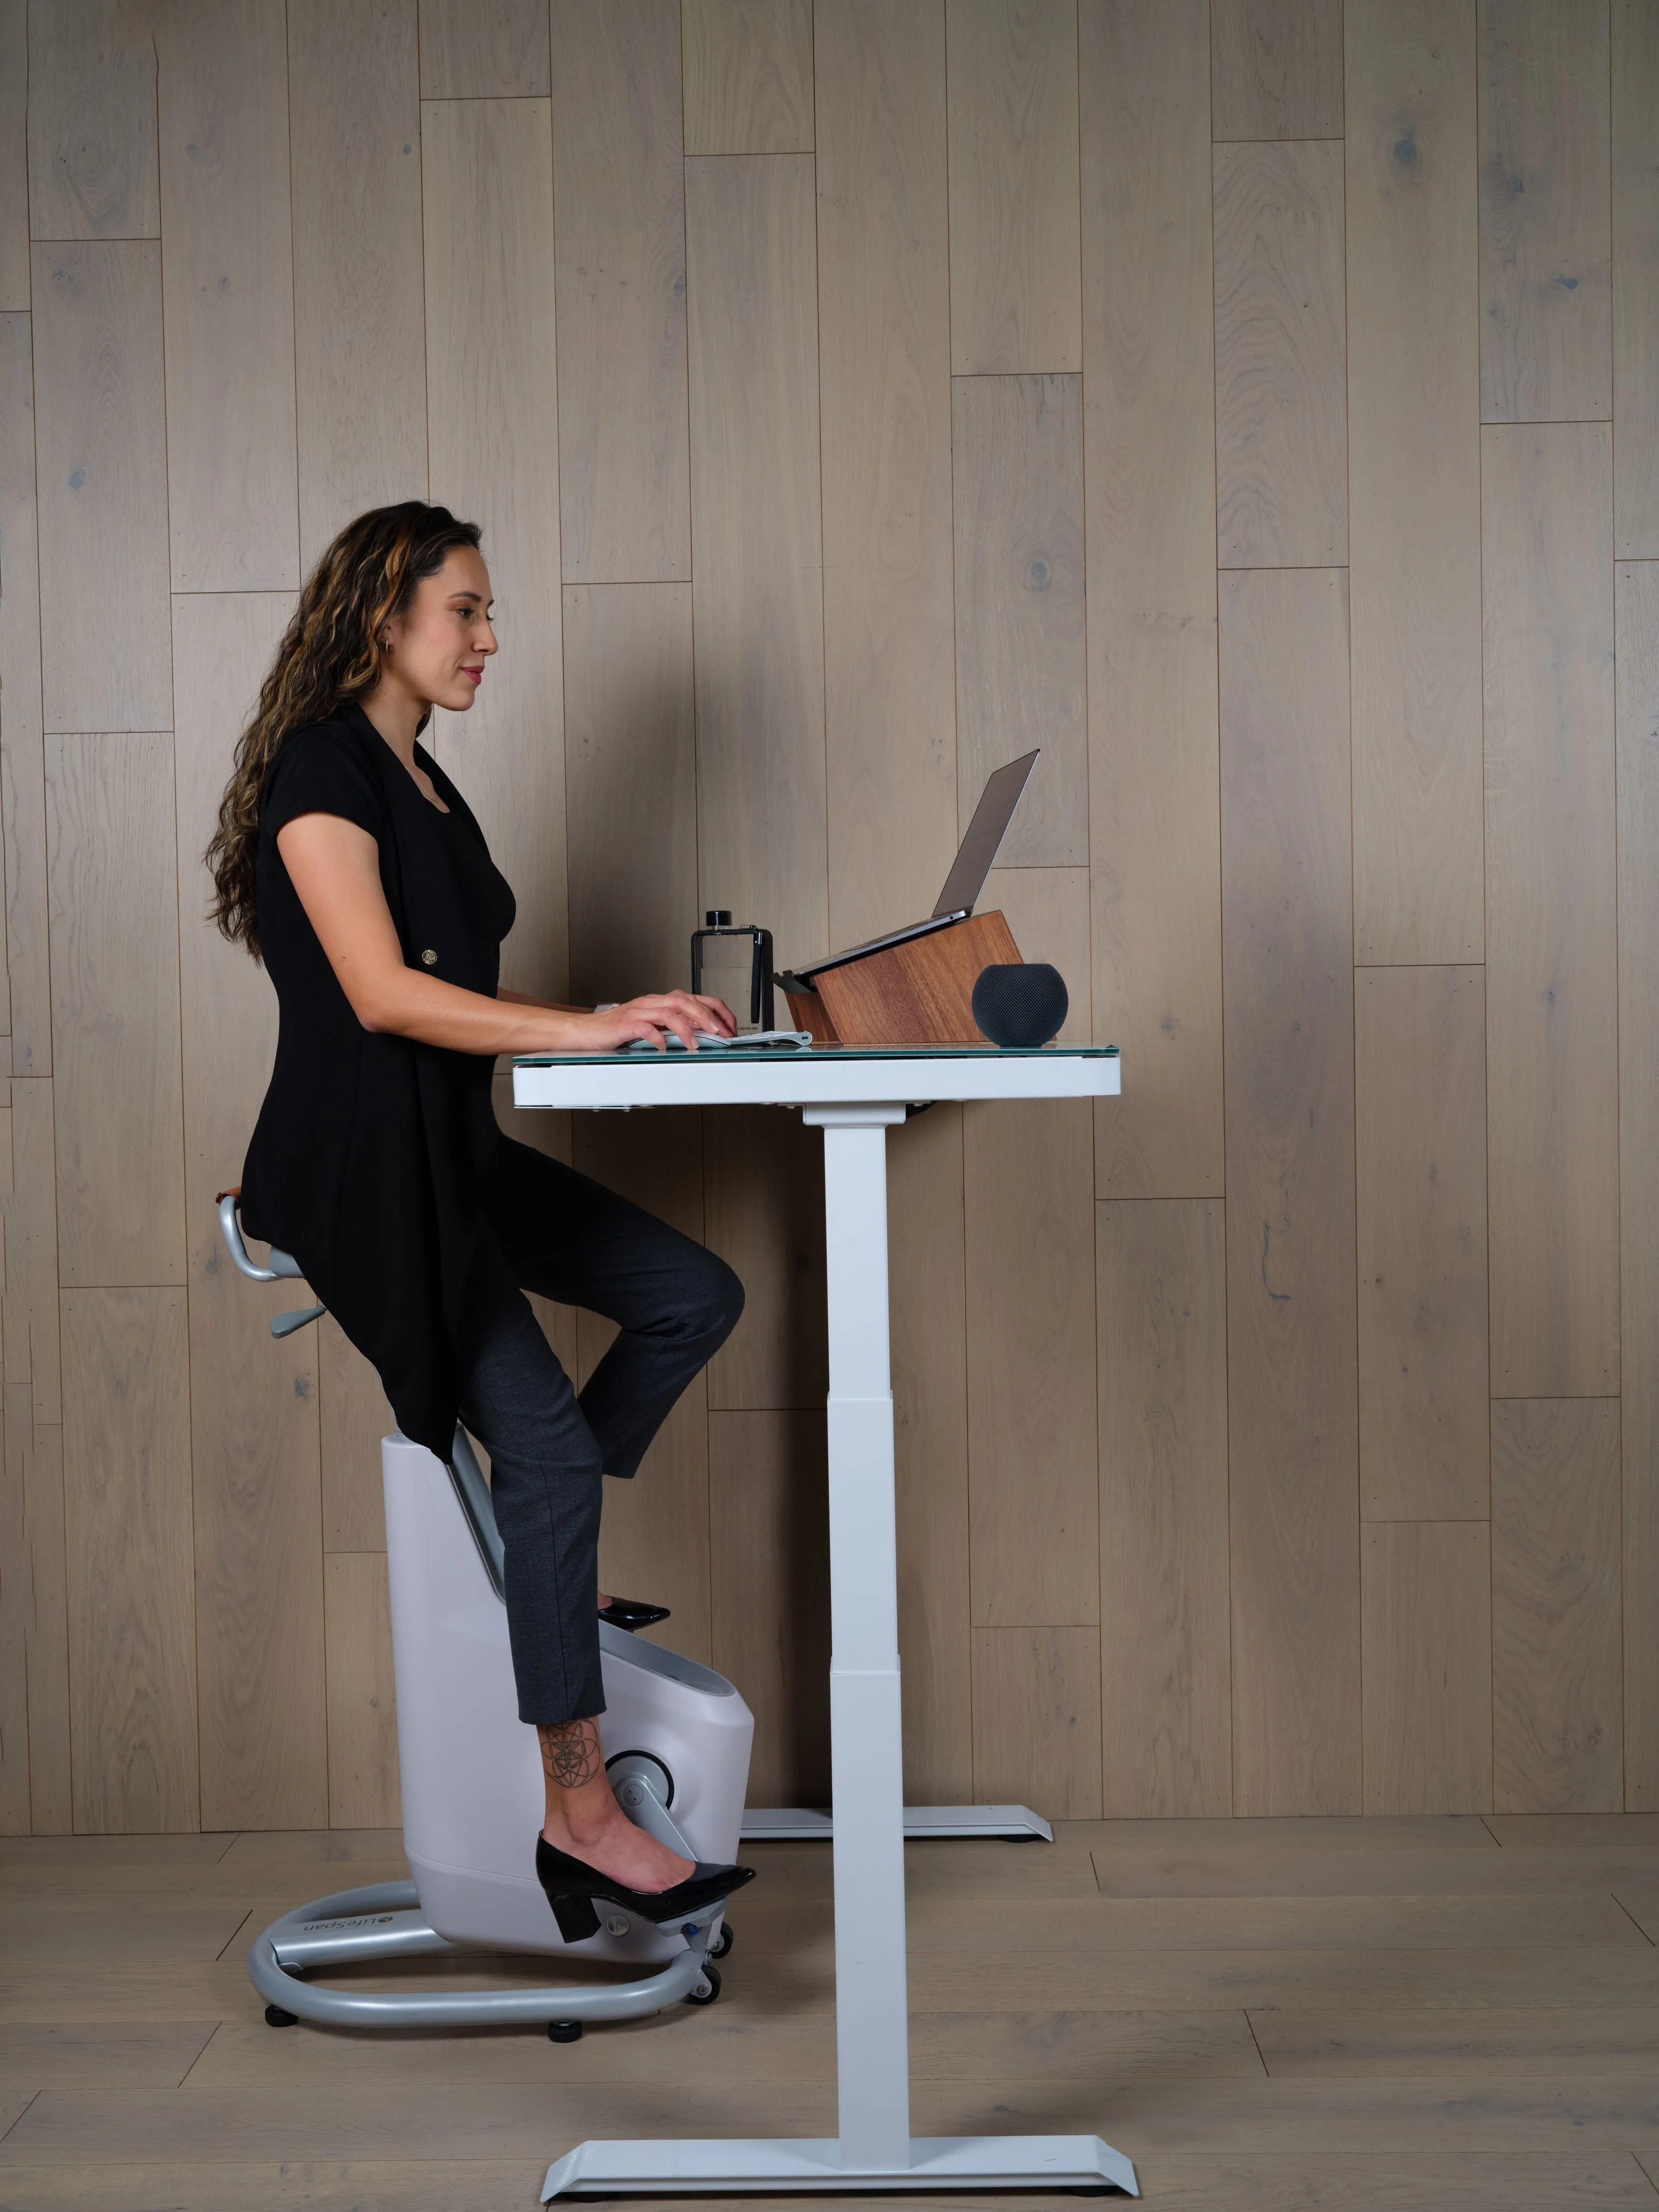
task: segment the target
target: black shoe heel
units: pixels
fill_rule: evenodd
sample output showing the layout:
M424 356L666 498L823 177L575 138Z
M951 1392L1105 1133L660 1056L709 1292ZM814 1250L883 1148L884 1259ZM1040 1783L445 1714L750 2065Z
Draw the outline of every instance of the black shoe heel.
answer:
M561 1893L550 1895L550 1901L562 1941L572 1944L586 1940L599 1932L599 1919L592 1899L586 1896Z
M554 1847L538 1835L536 1849L536 1871L566 1942L581 1942L599 1931L598 1899L617 1905L627 1915L661 1925L674 1925L706 1915L753 1879L755 1870L734 1865L695 1863L690 1876L665 1892L636 1893L583 1862Z

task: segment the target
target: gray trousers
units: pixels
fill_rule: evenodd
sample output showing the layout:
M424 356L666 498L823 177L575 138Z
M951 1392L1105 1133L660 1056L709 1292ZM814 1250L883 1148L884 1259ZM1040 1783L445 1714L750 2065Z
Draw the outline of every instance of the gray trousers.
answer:
M595 1598L603 1475L631 1478L673 1403L733 1328L744 1305L743 1285L726 1263L686 1236L576 1171L503 1137L484 1193L484 1221L464 1297L460 1349L462 1423L489 1455L495 1516L503 1540L507 1616L521 1720L549 1726L604 1711ZM578 1395L523 1294L526 1290L612 1319L621 1331Z

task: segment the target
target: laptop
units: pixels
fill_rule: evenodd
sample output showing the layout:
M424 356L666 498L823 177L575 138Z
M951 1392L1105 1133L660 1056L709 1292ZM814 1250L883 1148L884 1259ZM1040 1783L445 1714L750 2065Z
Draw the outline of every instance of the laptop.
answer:
M1039 754L1040 747L1000 768L989 777L930 917L801 967L778 979L786 988L797 982L805 984L817 975L868 955L947 927L971 915Z

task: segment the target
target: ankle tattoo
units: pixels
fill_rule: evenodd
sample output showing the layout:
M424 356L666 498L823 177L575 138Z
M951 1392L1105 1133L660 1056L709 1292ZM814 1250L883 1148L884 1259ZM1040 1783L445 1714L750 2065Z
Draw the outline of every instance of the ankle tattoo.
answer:
M574 1789L596 1780L604 1771L597 1721L589 1718L538 1728L544 1771L548 1778L562 1789Z

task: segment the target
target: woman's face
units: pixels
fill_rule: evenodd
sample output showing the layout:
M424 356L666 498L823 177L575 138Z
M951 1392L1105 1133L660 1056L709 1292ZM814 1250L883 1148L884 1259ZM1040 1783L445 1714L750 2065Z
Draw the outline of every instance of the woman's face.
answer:
M390 623L383 666L385 676L417 698L459 714L468 711L476 699L487 659L497 651L497 641L487 615L491 596L488 569L479 552L470 545L451 549L440 569L420 581L408 611Z

